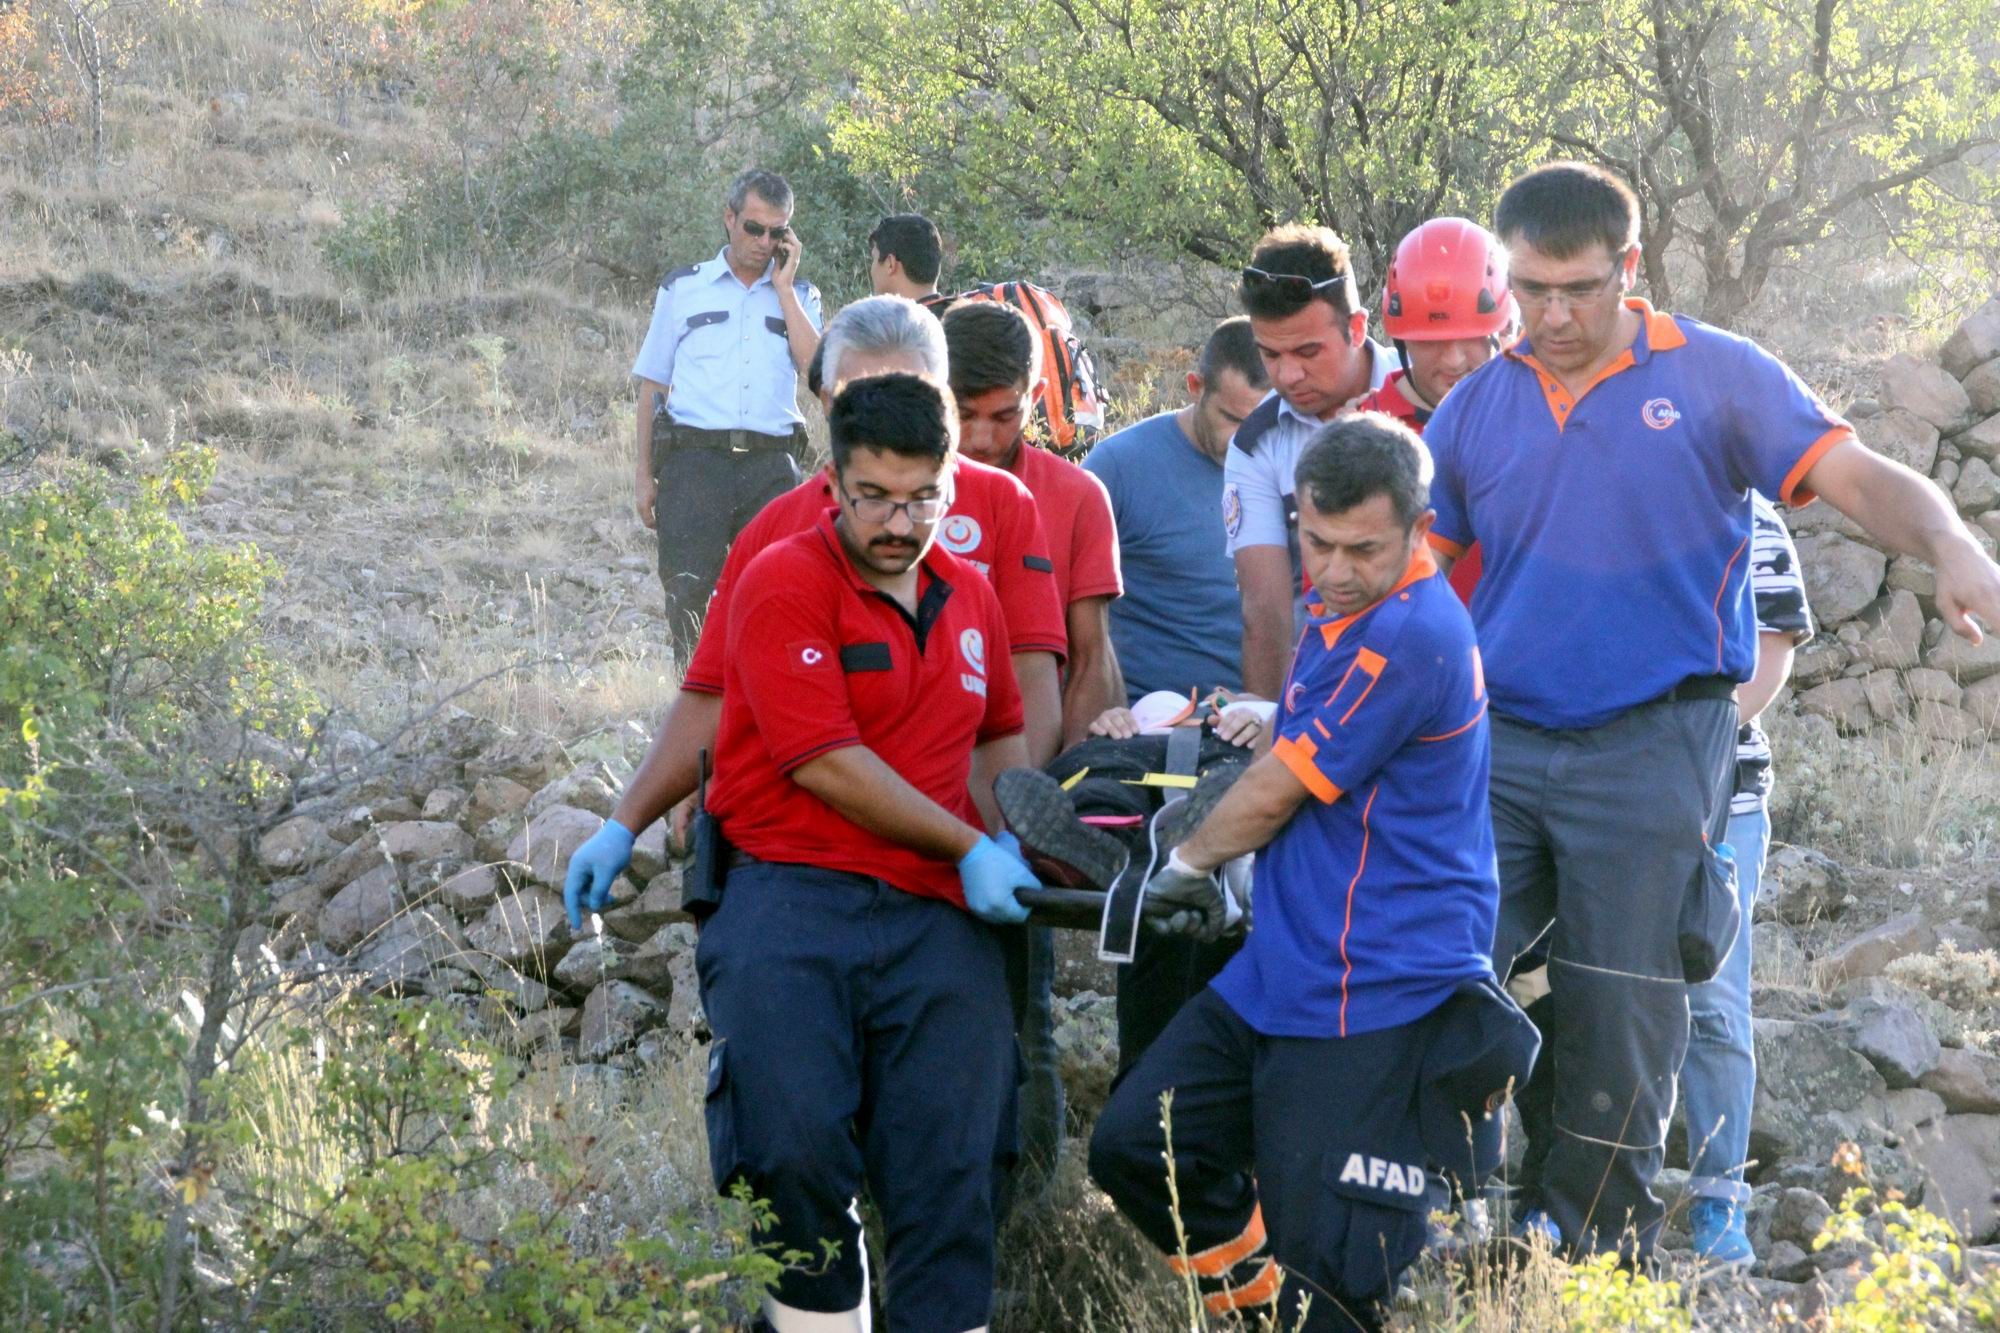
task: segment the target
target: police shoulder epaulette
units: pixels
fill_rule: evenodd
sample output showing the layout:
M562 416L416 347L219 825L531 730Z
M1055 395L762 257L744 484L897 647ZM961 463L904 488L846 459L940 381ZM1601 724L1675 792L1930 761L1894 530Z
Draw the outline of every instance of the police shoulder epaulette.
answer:
M1246 455L1254 455L1263 437L1279 422L1279 411L1282 400L1274 393L1261 402L1239 425L1232 439L1233 445Z
M820 294L817 288L810 282L802 278L794 278L794 289L817 300Z
M673 270L667 273L660 282L660 288L664 290L669 288L677 281L682 278L694 275L699 270L700 264L690 264Z

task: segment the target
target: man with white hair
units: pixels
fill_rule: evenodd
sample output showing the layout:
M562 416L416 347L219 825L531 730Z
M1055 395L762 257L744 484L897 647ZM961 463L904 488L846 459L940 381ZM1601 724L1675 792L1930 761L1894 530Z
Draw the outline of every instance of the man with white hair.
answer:
M636 835L697 791L702 751L714 752L722 705L726 628L734 582L757 554L779 540L812 529L837 503L830 466L768 504L737 537L715 586L697 646L653 744L603 828L571 856L564 897L573 924L580 928L582 912L606 906L614 880L627 869ZM960 457L954 470L951 510L939 524L938 545L982 571L996 590L1008 628L1012 662L1023 700L1030 764L1044 764L1058 750L1061 713L1058 666L1068 647L1049 550L1032 497L1024 485L1009 474ZM826 325L821 350L821 401L829 405L844 383L894 371L913 373L945 383L947 358L945 338L937 321L914 302L897 296L874 296L846 306ZM998 827L985 792L992 775L975 784L989 826Z

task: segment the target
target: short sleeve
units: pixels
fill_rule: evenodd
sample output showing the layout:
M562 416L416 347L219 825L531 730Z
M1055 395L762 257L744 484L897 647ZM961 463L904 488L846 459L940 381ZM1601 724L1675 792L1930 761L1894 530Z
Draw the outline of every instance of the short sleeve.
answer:
M1008 654L988 654L986 710L977 733L977 739L980 744L1020 733L1025 725L1023 705L1011 659ZM996 596L989 594L984 597L987 625L987 642L1002 642L1007 628L1005 617Z
M633 376L661 384L672 385L673 363L681 332L673 316L672 287L663 286L658 290L650 326L631 371Z
M1812 639L1814 627L1797 552L1791 536L1780 515L1760 493L1753 493L1752 585L1758 632L1790 634L1796 647Z
M1071 557L1070 598L1072 602L1091 597L1119 597L1123 592L1119 545L1109 497L1102 481L1078 468L1072 475L1080 492L1073 519L1074 535Z
M1227 551L1232 554L1249 546L1275 546L1289 550L1290 538L1283 488L1269 462L1269 450L1253 455L1245 453L1232 443L1226 455L1222 514Z
M990 578L1004 621L1005 636L995 642L1008 642L1011 652L1050 652L1063 659L1067 654L1067 628L1055 577L1055 568L1036 504L1023 488L1015 502L994 506L995 540Z
M1363 785L1400 748L1434 721L1440 674L1434 662L1417 653L1380 652L1365 641L1350 655L1344 652L1316 658L1314 676L1291 683L1300 696L1298 710L1285 719L1272 751L1318 800L1329 804Z
M733 689L739 687L762 742L782 773L788 773L821 754L861 743L841 662L839 629L833 600L787 578L788 572L763 563L761 568L753 566L736 589L727 643Z
M1431 546L1454 559L1460 558L1476 541L1465 502L1465 480L1463 475L1459 416L1453 398L1448 394L1425 427L1422 437L1432 456L1434 470L1430 493L1430 504L1436 515L1429 537Z
M1725 436L1732 485L1756 491L1797 509L1815 498L1803 485L1805 476L1830 449L1853 434L1851 426L1828 406L1788 366L1756 343L1741 338L1738 342L1734 376L1720 385L1728 395L1730 427Z
M809 282L799 281L797 285L801 299L801 306L815 330L823 330L824 325L822 296L816 286Z

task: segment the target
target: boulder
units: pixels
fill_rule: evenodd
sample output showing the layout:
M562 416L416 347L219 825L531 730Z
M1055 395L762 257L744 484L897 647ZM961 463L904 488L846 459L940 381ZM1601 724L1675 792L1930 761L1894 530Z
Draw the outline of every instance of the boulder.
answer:
M1961 746L1983 741L1986 735L1986 728L1971 714L1949 705L1930 703L1922 703L1917 706L1916 717L1919 733L1945 746Z
M338 853L341 848L330 837L324 823L305 815L297 815L270 829L259 839L257 850L258 863L270 871L289 872L314 864Z
M1895 1136L1906 1136L1942 1120L1947 1113L1940 1096L1928 1090L1915 1086L1891 1090L1885 1099L1885 1127Z
M1880 551L1834 533L1818 533L1799 538L1797 545L1810 603L1821 624L1832 625L1855 616L1878 597L1889 559Z
M370 985L376 989L403 988L420 979L435 966L462 953L464 941L456 923L449 913L418 907L391 918L350 960L352 966L367 976Z
M517 1052L530 1052L556 1045L564 1035L572 1035L580 1024L581 1009L569 1007L551 1007L523 1016L517 1023L502 1030L502 1039Z
M1965 456L1993 460L2000 452L2000 413L1987 418L1955 438L1955 443Z
M455 961L479 977L487 993L505 1001L515 1009L524 1013L539 1011L548 1005L551 993L546 985L522 974L504 962L487 954L468 948Z
M1975 521L1976 528L1995 540L2000 542L2000 509L1994 509L1978 516Z
M469 797L464 790L454 787L442 787L434 790L424 799L420 813L424 821L456 821L460 816Z
M1972 644L1947 628L1940 622L1932 622L1925 634L1924 664L1949 675L1964 686L2000 672L2000 633L1987 633L1980 644Z
M1970 399L1957 377L1941 367L1902 352L1890 358L1882 367L1880 400L1886 413L1902 407L1942 431L1949 431L1962 424L1971 414Z
M379 865L390 864L390 860L383 848L378 830L368 826L330 860L314 868L310 873L310 883L329 895Z
M1790 1186L1781 1190L1773 1210L1770 1232L1773 1242L1786 1241L1808 1250L1832 1215L1832 1208L1816 1191Z
M1862 1000L1849 1008L1840 1022L1852 1031L1852 1048L1873 1064L1891 1090L1912 1088L1938 1063L1941 1047L1937 1038L1914 1008L1905 1005Z
M281 926L292 919L303 917L316 919L331 891L306 877L295 877L271 886L272 900L262 917L272 926Z
M505 777L532 790L540 787L564 765L562 746L551 737L537 733L507 735L464 763L465 780L475 784L489 776Z
M658 819L638 834L631 853L630 877L638 884L647 884L666 870L669 862L667 819Z
M1962 707L1967 714L1990 732L2000 732L2000 674L1982 679L1967 687L1962 693Z
M2000 502L2000 477L1984 458L1973 457L1965 461L1951 492L1953 500L1961 511L1969 513L1981 513Z
M1907 722L1909 715L1910 700L1898 672L1889 670L1872 672L1860 680L1874 722L1892 724Z
M1961 470L1961 460L1941 458L1936 464L1931 473L1932 478L1939 488L1949 493L1957 483Z
M1916 667L1920 658L1925 618L1916 596L1908 590L1891 590L1864 608L1855 621L1861 628L1861 640L1854 652L1854 660L1876 668L1900 670Z
M629 1046L643 1033L664 1026L668 1017L668 1005L630 982L611 979L593 989L585 1002L578 1042L578 1055L585 1060L602 1060Z
M663 999L668 999L673 982L667 954L608 935L587 937L574 945L554 970L554 979L580 994L609 980L631 981Z
M513 816L502 815L494 817L478 827L474 835L474 849L476 858L485 862L502 862L508 859L508 850L519 830L517 819Z
M465 826L476 829L491 819L516 815L525 809L533 794L531 789L505 776L489 775L474 784L460 817Z
M1981 364L1964 377L1962 382L1975 413L1983 418L2000 412L2000 357Z
M1757 916L1799 926L1839 916L1844 908L1846 874L1840 865L1819 852L1780 843L1770 849L1759 888Z
M1828 718L1841 732L1850 733L1866 730L1875 721L1868 694L1861 680L1853 678L1840 678L1802 691L1798 696L1798 706L1806 714Z
M1788 1286L1809 1281L1817 1272L1808 1251L1789 1239L1774 1241L1763 1260L1763 1270L1770 1278ZM1737 1327L1748 1327L1747 1323ZM1788 1303L1796 1305L1796 1300Z
M1855 648L1832 636L1818 635L1795 655L1791 684L1794 689L1801 690L1836 679L1852 661Z
M1938 458L1940 442L1939 427L1905 408L1896 407L1856 427L1859 437L1875 451L1904 464L1921 474L1930 475Z
M1994 1202L1996 1186L2000 1186L2000 1115L1971 1114L1948 1116L1937 1125L1913 1135L1909 1150L1928 1181L1924 1204L1957 1227L1966 1242L1979 1245L1993 1239L1997 1231Z
M1918 1087L1937 1093L1946 1110L1953 1114L2000 1114L2000 1058L1972 1048L1943 1048L1935 1065L1919 1081Z
M1938 356L1943 368L1952 375L1964 378L1984 363L2000 356L2000 297L1993 297L1975 310L1944 343Z
M1806 954L1792 929L1781 921L1765 920L1753 923L1751 937L1751 959L1754 979L1767 984L1791 985L1799 982L1810 973Z
M1905 674L1905 685L1913 699L1921 703L1936 703L1956 708L1960 703L1962 691L1952 677L1943 672L1930 668L1914 668Z
M471 858L474 853L473 839L454 822L413 820L383 825L379 830L383 852L394 861L406 864L450 859L463 860Z
M695 961L697 938L693 925L684 921L667 924L646 943L641 953L664 956L671 987L669 1025L674 1031L705 1038L707 1031Z
M1828 1163L1841 1143L1861 1139L1870 1123L1879 1123L1886 1086L1872 1065L1849 1047L1838 1027L1817 1021L1785 1021L1753 1017L1754 1042L1759 1075L1754 1096L1749 1154L1756 1162L1774 1164L1785 1158L1802 1158L1811 1163Z
M572 938L560 899L536 887L527 887L503 896L468 933L468 946L515 966L527 966L540 973L553 966L572 944Z
M685 864L667 869L647 882L646 889L627 903L613 908L602 916L607 932L634 943L646 941L671 922L688 922L692 920L681 908L681 880L686 868Z
M603 761L591 760L576 766L566 774L545 785L535 793L526 806L526 816L531 822L552 807L565 806L584 810L607 819L615 808L620 782Z
M1891 590L1909 591L1927 605L1935 596L1935 573L1928 563L1909 556L1896 556L1889 561L1884 583Z
M570 855L603 826L603 816L571 806L557 805L545 809L513 840L507 851L507 860L526 864L529 879L536 883L559 888L562 884Z
M499 866L482 864L460 870L441 879L435 890L440 901L462 915L467 915L491 906L508 886Z
M345 953L382 928L397 911L400 904L400 878L394 865L383 864L375 867L338 891L321 909L318 919L318 936L322 942L335 951Z
M1818 968L1827 985L1834 985L1859 978L1880 976L1890 962L1913 953L1925 952L1937 947L1936 929L1917 911L1895 917L1849 940L1819 960Z

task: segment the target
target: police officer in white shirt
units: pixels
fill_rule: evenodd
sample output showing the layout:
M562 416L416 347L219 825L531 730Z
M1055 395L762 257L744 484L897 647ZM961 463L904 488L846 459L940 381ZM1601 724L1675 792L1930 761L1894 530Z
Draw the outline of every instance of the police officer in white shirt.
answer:
M639 382L635 491L640 520L658 533L659 568L666 596L670 636L683 660L731 539L766 502L798 482L805 443L804 420L796 404L797 379L816 351L823 311L818 289L797 276L803 246L790 225L795 200L789 183L773 172L753 168L733 180L721 218L729 241L713 259L670 271L659 286L650 327L631 372Z

